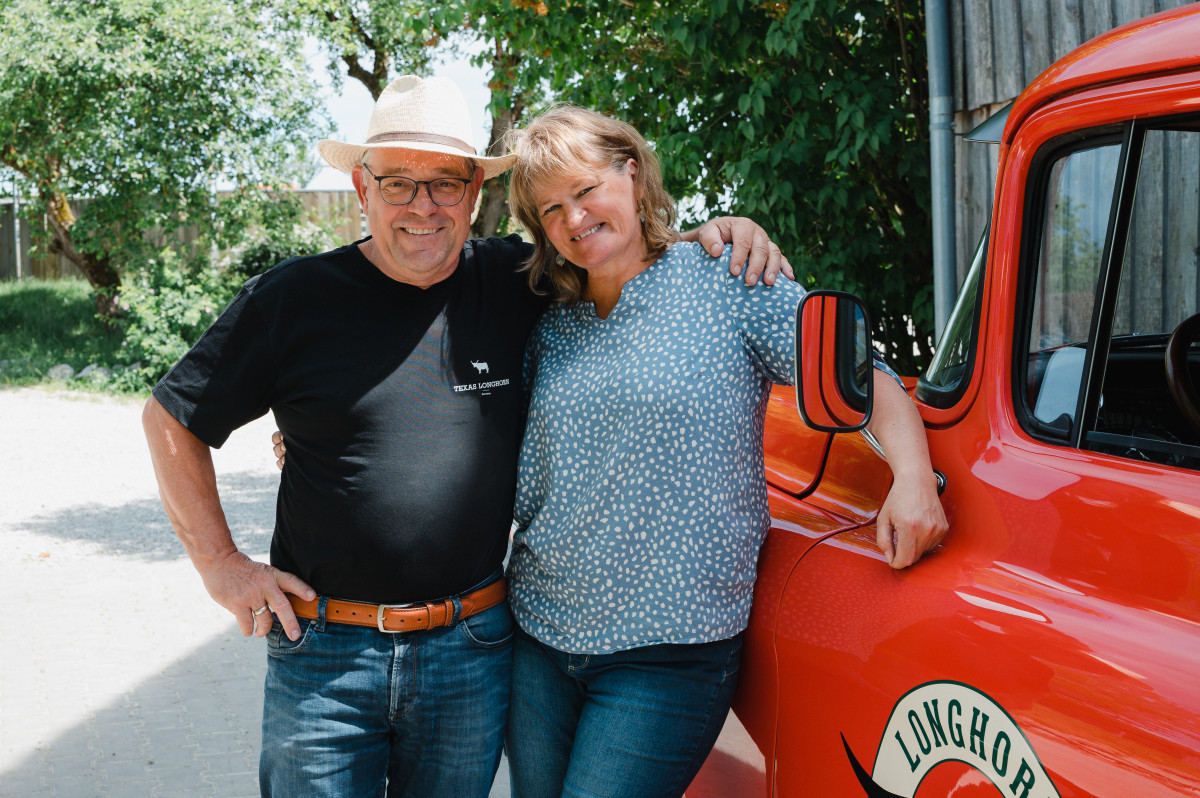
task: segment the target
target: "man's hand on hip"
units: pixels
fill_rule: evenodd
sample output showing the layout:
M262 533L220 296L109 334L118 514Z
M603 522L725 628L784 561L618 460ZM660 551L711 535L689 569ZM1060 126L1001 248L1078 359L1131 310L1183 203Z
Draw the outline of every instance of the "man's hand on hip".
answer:
M285 632L292 641L300 637L299 623L285 594L290 593L307 600L315 598L314 590L297 576L251 559L240 551L234 551L215 563L201 573L207 591L216 602L233 614L243 635L263 637L270 631L272 624L271 612L277 616Z

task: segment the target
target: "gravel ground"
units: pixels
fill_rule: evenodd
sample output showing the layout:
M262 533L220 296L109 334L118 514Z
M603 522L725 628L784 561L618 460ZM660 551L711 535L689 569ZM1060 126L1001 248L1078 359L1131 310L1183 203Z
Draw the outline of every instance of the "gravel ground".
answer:
M242 638L230 616L207 596L161 509L140 421L141 402L34 389L0 390L0 706L0 797L72 796L257 796L257 768L265 655L260 638ZM236 432L214 456L224 505L236 541L246 553L264 560L269 546L278 476L268 438L275 425L270 415ZM503 765L492 796L507 796L507 772Z
M6 498L0 504L0 528L4 535L6 565L32 559L73 560L99 553L157 560L179 558L183 551L162 510L140 422L141 402L79 393L55 393L38 389L0 390L0 489ZM269 415L236 432L225 446L213 453L224 505L236 541L248 554L268 551L278 479L269 437L275 426Z
M229 615L209 599L168 524L160 504L140 422L140 401L32 389L0 390L0 608L0 796L257 796L257 762L265 656L260 641L243 639ZM235 538L252 556L265 557L273 521L273 496L278 478L268 445L273 422L268 418L244 428L214 457Z

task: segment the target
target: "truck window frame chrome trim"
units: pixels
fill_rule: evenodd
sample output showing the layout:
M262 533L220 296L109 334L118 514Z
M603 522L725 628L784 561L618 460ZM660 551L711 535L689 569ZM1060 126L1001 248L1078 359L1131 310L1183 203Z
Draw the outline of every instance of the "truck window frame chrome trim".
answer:
M1093 312L1081 391L1069 442L1073 448L1083 448L1084 431L1095 427L1110 349L1113 320L1133 205L1144 142L1144 127L1132 120L1125 127L1112 208L1098 277L1096 308Z
M959 291L959 295L929 367L918 378L915 393L917 399L934 408L943 409L951 408L965 395L975 369L979 343L979 336L990 235L991 216L973 255L970 268ZM962 370L955 384L940 387L929 380L928 376L938 363L937 351L942 349L946 343L946 339L957 328L953 323L958 317L962 303L965 299L967 286L973 282L974 288L970 336L967 348L967 356L962 363Z

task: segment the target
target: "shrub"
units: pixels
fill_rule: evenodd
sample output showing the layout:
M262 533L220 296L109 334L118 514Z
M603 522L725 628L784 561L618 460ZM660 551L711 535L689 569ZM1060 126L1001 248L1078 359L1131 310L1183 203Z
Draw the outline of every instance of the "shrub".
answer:
M230 271L208 263L207 258L198 258L190 265L170 246L142 266L137 277L124 286L121 295L121 318L115 323L123 327L122 357L138 365L118 374L115 379L121 389L144 389L152 386L195 342L237 292L240 281Z
M120 322L125 332L123 357L129 362L138 362L138 367L119 374L115 379L123 389L152 387L193 344L234 297L244 281L291 257L322 252L334 245L331 234L320 225L304 222L287 225L270 225L256 234L224 260L214 264L208 258L200 257L188 264L176 250L167 247L141 269L137 278L124 286L121 296L123 315Z
M252 238L232 265L233 270L245 279L265 272L279 263L297 256L323 252L335 246L332 235L324 227L308 222L282 228L273 226Z

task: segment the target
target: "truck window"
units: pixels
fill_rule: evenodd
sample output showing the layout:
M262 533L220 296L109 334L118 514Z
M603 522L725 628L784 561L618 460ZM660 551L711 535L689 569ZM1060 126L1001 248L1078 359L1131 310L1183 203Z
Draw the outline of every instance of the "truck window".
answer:
M1200 282L1197 277L1200 254L1200 130L1193 124L1147 129L1142 136L1136 187L1128 223L1128 239L1120 266L1119 288L1112 318L1112 333L1104 370L1101 399L1093 428L1085 435L1083 447L1126 457L1189 468L1200 468L1200 430L1190 421L1172 393L1165 364L1167 340L1184 321L1200 312ZM1193 385L1200 384L1200 351L1194 343L1187 352L1187 370Z
M1171 130L1154 129L1146 131L1121 278L1113 330L1114 337L1168 335L1184 320L1197 312L1197 263L1200 234L1200 132L1193 130Z
M1200 384L1200 347L1175 348L1175 377L1168 378L1168 341L1183 322L1200 312L1200 127L1194 119L1163 124L1129 123L1120 142L1075 149L1057 156L1042 172L1040 201L1029 206L1040 210L1037 234L1027 240L1026 264L1037 266L1025 293L1028 304L1022 328L1026 343L1024 360L1017 363L1018 393L1027 429L1038 438L1115 456L1187 468L1200 468L1200 410L1189 407L1171 380Z
M1028 406L1043 433L1067 439L1075 419L1082 385L1086 353L1121 152L1119 143L1070 152L1056 159L1048 169L1032 310L1024 379L1028 396Z

